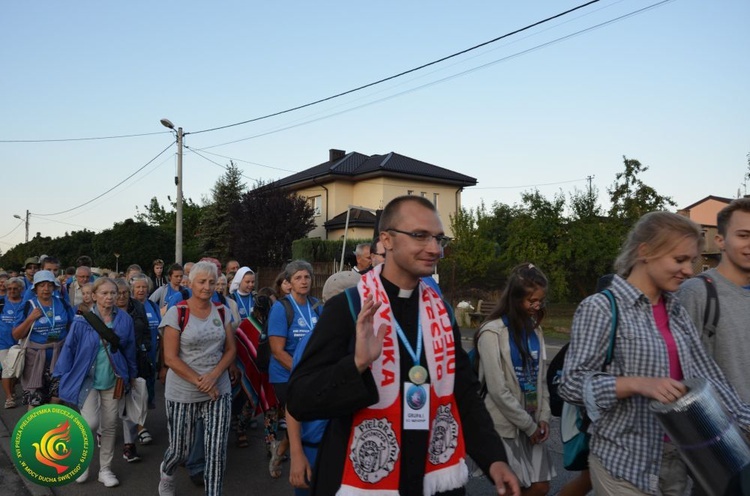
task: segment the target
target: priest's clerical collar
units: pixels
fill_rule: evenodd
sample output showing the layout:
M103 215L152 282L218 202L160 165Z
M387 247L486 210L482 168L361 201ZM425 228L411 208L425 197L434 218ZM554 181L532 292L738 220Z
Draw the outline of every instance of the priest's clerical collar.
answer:
M397 286L390 281L381 274L380 276L383 283L384 288L388 294L390 298L398 297L399 298L407 299L411 298L414 293L414 289L404 289Z
M409 290L405 289L399 289L398 297L407 299L410 298L414 290L413 289Z

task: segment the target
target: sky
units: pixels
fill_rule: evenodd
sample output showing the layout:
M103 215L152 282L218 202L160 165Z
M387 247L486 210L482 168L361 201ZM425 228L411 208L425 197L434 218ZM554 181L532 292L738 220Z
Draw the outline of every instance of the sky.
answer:
M175 197L176 148L173 134L158 122L166 117L186 132L183 172L184 195L200 204L232 158L248 183L278 179L326 161L330 147L371 155L395 152L475 177L479 184L463 191L463 206L520 203L522 193L536 189L548 197L596 187L606 209L607 191L623 168L623 156L640 160L649 169L640 179L684 207L709 195L733 197L744 193L750 146L750 3L745 0L601 0L567 15L419 71L303 109L215 131L206 130L254 119L319 100L414 68L496 38L587 2L583 1L435 1L189 2L3 2L0 11L0 172L4 186L4 206L0 211L0 251L24 241L24 217L29 210L30 235L56 236L85 228L98 232L133 216L155 196L163 205ZM78 139L143 134L132 138L84 140Z

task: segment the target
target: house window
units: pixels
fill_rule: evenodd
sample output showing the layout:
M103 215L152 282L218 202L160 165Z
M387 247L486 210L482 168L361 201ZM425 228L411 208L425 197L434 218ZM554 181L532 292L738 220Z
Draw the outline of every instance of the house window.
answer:
M314 216L320 216L322 208L322 196L316 196L314 197L308 197L307 201L310 206L314 211Z
M425 191L421 192L421 197L426 198L427 196L427 192L423 192Z
M437 193L433 193L433 203L436 209L440 208L439 207L439 194Z
M407 195L412 195L414 194L414 190L407 190Z

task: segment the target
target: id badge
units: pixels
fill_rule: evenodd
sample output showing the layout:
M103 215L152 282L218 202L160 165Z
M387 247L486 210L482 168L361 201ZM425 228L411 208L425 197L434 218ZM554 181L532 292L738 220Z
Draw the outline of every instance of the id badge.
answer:
M405 382L403 392L404 403L403 407L404 415L404 430L429 430L429 413L430 409L429 404L430 399L429 388L429 384L423 384L419 385L409 382Z

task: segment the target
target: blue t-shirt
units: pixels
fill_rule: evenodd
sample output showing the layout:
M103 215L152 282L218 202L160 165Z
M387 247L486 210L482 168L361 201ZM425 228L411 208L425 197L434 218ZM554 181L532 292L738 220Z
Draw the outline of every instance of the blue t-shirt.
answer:
M237 291L231 294L233 299L237 302L238 310L239 314L242 319L248 318L251 314L254 306L254 298L252 294L240 295Z
M150 332L151 344L149 355L153 363L155 363L158 344L157 340L158 338L158 328L161 321L161 315L157 304L152 301L147 299L144 305L146 315L148 322Z
M52 305L48 306L41 305L37 297L35 296L28 301L32 304L28 307L28 314L26 311L26 304L17 312L14 327L16 327L22 323L30 312L33 311L33 307L40 307L43 311L43 315L33 322L30 335L31 342L42 344L54 341L62 341L67 335L68 330L76 314L69 305L65 305L60 298L54 297L51 298ZM51 359L53 349L47 349L47 359Z
M287 325L286 311L282 303L278 300L271 308L268 321L269 336L283 337L286 341L284 349L289 355L293 356L298 344L314 327L318 320L319 315L312 307L313 303L308 299L306 303L302 305L297 304L291 296L287 294L285 298L290 301L294 314L291 325ZM269 364L269 378L271 383L284 383L288 381L290 372L277 361L272 355Z
M5 350L16 344L18 341L12 338L12 330L14 327L17 314L22 311L25 302L22 300L16 303L11 302L7 298L3 297L5 301L2 313L0 315L0 350Z

